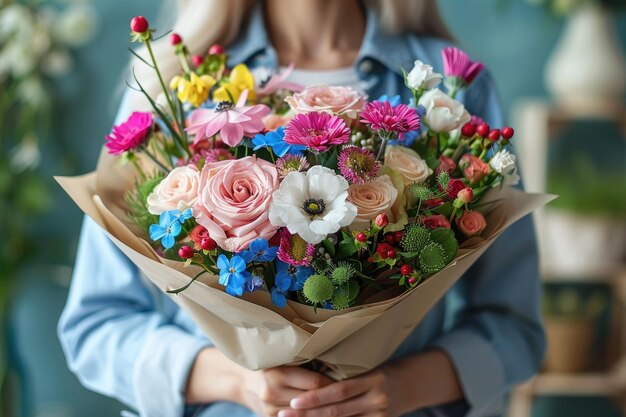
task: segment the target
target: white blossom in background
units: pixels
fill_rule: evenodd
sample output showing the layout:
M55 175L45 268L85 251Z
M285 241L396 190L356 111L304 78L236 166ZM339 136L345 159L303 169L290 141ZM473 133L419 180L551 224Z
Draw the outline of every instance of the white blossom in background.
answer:
M503 149L495 154L489 163L494 170L496 172L500 174L504 177L504 185L514 185L519 182L520 178L517 174L516 160L516 156L505 149Z
M63 43L71 47L76 47L81 46L88 42L94 34L96 29L96 19L95 14L92 8L86 5L76 5L68 9L62 13L53 29L53 32L59 42Z
M50 98L41 79L37 76L33 75L20 83L16 91L17 98L25 104L35 107L43 107L49 102Z
M67 51L62 49L60 50L54 50L45 56L42 65L42 70L47 74L51 76L60 76L65 75L70 72L73 67L73 62L71 57Z
M426 64L419 60L415 60L413 69L412 69L407 76L407 84L409 88L416 90L429 90L440 84L443 78L441 74L434 72L432 66Z
M13 148L10 152L10 162L11 166L15 172L21 172L37 168L41 160L41 154L37 140L34 136L28 136L20 143Z

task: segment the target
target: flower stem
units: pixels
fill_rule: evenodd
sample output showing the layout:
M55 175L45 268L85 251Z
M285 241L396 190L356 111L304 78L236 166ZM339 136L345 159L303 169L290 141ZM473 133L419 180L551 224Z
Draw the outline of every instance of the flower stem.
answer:
M453 211L449 219L449 221L452 225L452 222L455 217L457 213L458 209L459 208L455 207L454 206Z
M389 138L388 136L384 136L379 130L379 136L381 139L381 145L378 153L376 159L377 161L381 161L384 159L387 143L387 142Z
M151 152L146 149L144 149L144 153L163 171L166 175L170 172L170 169L169 169L154 156Z
M180 144L184 151L190 156L192 156L188 148L184 143L181 136L184 131L184 127L182 126L177 114L176 108L173 103L171 97L169 89L165 85L162 75L152 49L151 42L149 38L145 43L158 78L162 89L167 101L175 123L178 128L180 134L175 136L180 140Z

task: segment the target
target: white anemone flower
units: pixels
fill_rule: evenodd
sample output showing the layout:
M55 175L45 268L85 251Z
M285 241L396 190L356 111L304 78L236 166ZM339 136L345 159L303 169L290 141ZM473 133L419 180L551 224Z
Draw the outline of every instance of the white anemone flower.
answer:
M340 228L349 226L355 219L358 211L356 206L347 201L349 185L345 178L337 175L333 170L320 166L314 166L306 172L292 172L287 175L273 195L273 200L269 209L269 220L274 226L287 227L290 233L299 235L302 239L311 244L318 244L329 234L337 232Z

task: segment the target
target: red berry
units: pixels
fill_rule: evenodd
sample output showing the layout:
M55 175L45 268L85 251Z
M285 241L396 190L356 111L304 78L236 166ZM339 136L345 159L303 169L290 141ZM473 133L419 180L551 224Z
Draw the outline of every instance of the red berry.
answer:
M417 281L418 280L414 277L410 277L408 280L408 283L411 285L415 285Z
M130 27L133 32L142 33L146 32L149 28L149 24L147 19L143 16L136 16L131 20Z
M204 61L204 59L202 56L198 55L194 55L193 57L192 55L192 64L196 67L198 67L202 65Z
M395 243L395 235L391 233L385 235L385 242L391 245Z
M514 129L510 127L504 127L502 130L502 135L505 139L509 140L510 139L514 136Z
M378 245L377 250L377 254L383 259L387 259L389 256L389 251L393 251L393 247L390 245L386 243L382 243ZM395 250L394 253L395 255Z
M413 269L411 265L405 264L403 264L400 270L402 275L406 276L411 274L413 271Z
M174 33L170 35L170 40L172 45L174 46L178 45L182 43L182 39L181 36L175 33Z
M368 256L367 262L370 263L374 263L374 258L370 256L369 258Z
M356 236L356 240L359 242L363 243L367 241L368 237L367 236L364 232L359 232Z
M394 259L396 258L396 251L394 249L390 249L392 250L389 250L387 254L389 258Z
M216 249L217 245L216 241L210 237L206 237L201 240L201 241L200 245L202 249L208 251L212 251Z
M486 123L481 123L476 129L476 133L480 136L484 138L486 138L489 134L490 130L490 126Z
M208 53L211 55L219 55L224 54L225 51L223 47L219 44L213 44L209 49Z
M193 257L194 253L193 249L189 246L184 245L179 248L178 253L179 257L183 259L190 259Z
M404 236L403 232L401 231L397 231L395 232L394 233L394 239L396 243L397 243L401 242Z
M488 139L493 142L495 142L499 140L501 136L501 131L498 129L493 129L495 130L491 130L488 135Z
M474 124L470 122L471 123L466 123L462 128L461 132L463 136L472 138L476 132L477 128L478 127Z

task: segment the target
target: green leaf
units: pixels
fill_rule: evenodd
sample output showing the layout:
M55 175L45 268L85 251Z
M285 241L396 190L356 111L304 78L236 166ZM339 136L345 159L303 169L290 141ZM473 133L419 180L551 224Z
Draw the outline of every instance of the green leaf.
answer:
M446 203L432 210L433 212L438 214L442 214L447 217L450 217L454 209L453 205L450 202L446 202Z
M336 252L335 247L332 242L328 239L326 239L322 241L322 244L328 254L332 257L334 257Z
M357 248L353 241L352 242L344 240L337 246L337 250L333 259L337 262L345 259L353 255L357 252Z
M339 152L336 148L333 152L322 160L322 166L329 168L335 171L337 171L338 157Z
M445 252L446 256L445 263L448 264L453 261L456 256L458 248L458 243L452 230L444 228L438 228L431 231L431 239L436 243L440 244L443 248Z

